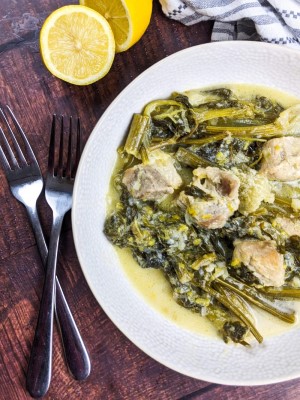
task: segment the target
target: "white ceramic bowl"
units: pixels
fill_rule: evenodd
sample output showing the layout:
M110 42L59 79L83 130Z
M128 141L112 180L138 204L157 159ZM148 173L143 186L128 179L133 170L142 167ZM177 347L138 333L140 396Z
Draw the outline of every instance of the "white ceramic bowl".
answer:
M101 306L118 328L133 342L146 353L161 363L188 376L216 383L236 385L254 385L272 383L300 377L300 329L295 329L281 335L269 338L261 345L255 345L250 348L224 344L221 339L217 340L190 332L179 327L151 308L127 278L114 249L103 234L103 228L106 212L106 196L111 175L117 155L116 150L125 134L134 112L140 112L145 104L153 99L169 97L171 92L227 83L251 83L274 87L300 97L300 52L273 45L255 42L221 42L202 45L186 49L170 56L154 65L139 76L112 102L95 127L84 150L76 178L72 216L74 239L79 260L86 279L94 295Z

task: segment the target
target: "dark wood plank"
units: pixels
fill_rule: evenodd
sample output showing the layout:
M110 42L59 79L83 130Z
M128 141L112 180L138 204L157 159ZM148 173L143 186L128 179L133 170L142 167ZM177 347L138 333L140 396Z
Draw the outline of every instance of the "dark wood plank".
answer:
M227 386L212 384L189 395L184 396L179 400L213 400L217 399L224 400L235 400L239 399L243 400L245 399L250 400L254 399L265 400L283 400L281 399L295 400L299 399L299 379L288 382L262 386L246 387Z

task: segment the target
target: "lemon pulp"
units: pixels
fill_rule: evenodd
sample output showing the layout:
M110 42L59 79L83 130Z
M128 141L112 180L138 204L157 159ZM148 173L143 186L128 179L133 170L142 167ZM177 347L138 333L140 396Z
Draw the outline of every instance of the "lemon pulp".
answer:
M70 83L80 85L84 85L92 83L103 77L109 70L113 62L115 51L115 43L113 33L106 19L98 13L90 8L79 5L63 6L52 13L46 20L43 25L40 36L40 47L43 60L46 66L52 74Z

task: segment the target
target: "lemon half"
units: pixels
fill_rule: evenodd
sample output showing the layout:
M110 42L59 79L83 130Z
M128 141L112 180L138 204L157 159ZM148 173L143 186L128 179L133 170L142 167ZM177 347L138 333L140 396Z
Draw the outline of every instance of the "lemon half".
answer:
M115 54L115 42L112 30L106 19L101 15L90 8L79 5L70 5L59 8L55 11L45 20L40 33L40 48L43 61L50 72L57 77L67 82L78 85L88 85L98 80L107 74L113 62Z
M113 31L116 43L116 51L121 52L127 50L139 40L146 30L150 22L152 10L152 0L80 0L80 4L91 8L95 10L105 17L109 23Z

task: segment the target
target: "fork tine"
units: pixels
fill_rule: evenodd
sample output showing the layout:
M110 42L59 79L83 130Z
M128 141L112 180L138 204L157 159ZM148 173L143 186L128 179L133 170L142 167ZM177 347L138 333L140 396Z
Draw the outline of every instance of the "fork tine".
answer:
M72 117L70 117L69 120L69 133L68 150L67 161L65 175L67 178L71 178L72 170L72 146L73 128L73 124Z
M0 133L6 149L8 154L9 154L10 160L13 165L15 168L19 168L19 165L13 152L8 141L4 132L2 128L0 126ZM5 158L7 162L7 158L5 156ZM10 166L9 168L11 169ZM1 107L0 109L1 111Z
M77 118L77 133L76 152L76 156L75 161L72 172L72 177L75 178L75 177L82 151L82 142L81 129L80 118Z
M21 162L21 164L27 164L26 160L13 131L10 124L9 123L3 108L0 108L0 112L2 119L10 133L14 146L15 149ZM10 113L10 111L11 111L7 105L6 107ZM13 118L14 123L15 123L15 119Z
M3 168L4 169L6 174L10 171L11 171L11 168L6 157L1 145L0 146L0 157ZM1 127L0 130L1 131L2 131Z
M56 116L57 115L53 114L51 130L50 142L49 146L48 161L48 173L54 175L54 167L55 147L55 141L56 121Z
M6 108L12 119L14 123L14 124L22 138L24 142L28 157L30 162L36 163L37 165L37 160L35 156L31 146L24 131L23 130L14 114L10 107L7 105L6 104Z
M60 136L59 153L58 171L58 174L62 174L63 172L63 159L64 141L64 119L62 115L61 117L61 125Z

